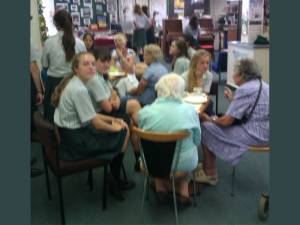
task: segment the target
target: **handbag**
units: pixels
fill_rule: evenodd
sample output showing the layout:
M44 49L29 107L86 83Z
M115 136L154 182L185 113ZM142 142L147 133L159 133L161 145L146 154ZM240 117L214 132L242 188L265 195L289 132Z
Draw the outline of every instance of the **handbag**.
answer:
M262 88L262 83L261 78L258 78L260 82L259 92L257 96L254 104L248 116L244 115L241 119L236 119L236 117L232 125L238 125L245 124L251 117L256 106L260 96Z

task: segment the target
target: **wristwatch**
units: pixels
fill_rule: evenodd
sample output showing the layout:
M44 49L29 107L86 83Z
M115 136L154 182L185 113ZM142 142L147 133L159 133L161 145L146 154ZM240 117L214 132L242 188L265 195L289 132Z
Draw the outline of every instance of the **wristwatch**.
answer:
M212 119L213 123L214 122L216 121L218 117L217 116L213 116Z

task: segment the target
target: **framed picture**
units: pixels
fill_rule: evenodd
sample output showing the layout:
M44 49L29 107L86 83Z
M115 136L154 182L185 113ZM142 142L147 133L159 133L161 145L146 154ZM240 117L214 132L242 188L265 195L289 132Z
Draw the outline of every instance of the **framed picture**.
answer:
M101 4L95 4L96 11L96 15L101 15L104 11L104 6Z
M73 4L80 4L80 0L72 0Z
M80 26L80 16L79 12L71 12L71 14L72 20L74 25L76 25Z
M70 6L70 10L72 11L76 11L74 12L78 11L78 5L74 4L71 4Z
M83 7L85 8L81 8L81 17L86 18L93 18L93 12L92 8L88 7Z
M83 21L84 25L90 25L90 18L84 18Z
M83 0L84 7L85 6L93 7L92 6L92 0Z
M95 0L95 3L105 3L105 0Z
M55 7L55 11L64 10L69 11L68 8L68 3L56 3Z
M97 19L97 21L99 28L103 28L107 27L107 21L106 23L107 17L107 16L103 14L104 15L100 15L96 17Z

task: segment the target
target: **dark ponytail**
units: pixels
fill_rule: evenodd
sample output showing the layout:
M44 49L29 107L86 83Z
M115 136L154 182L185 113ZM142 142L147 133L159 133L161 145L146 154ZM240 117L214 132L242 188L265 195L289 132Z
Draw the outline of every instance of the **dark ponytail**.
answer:
M54 16L54 21L56 26L64 31L64 33L62 39L62 43L64 50L67 63L68 62L72 60L75 54L75 39L73 33L73 28L72 19L69 13L65 10L59 10Z

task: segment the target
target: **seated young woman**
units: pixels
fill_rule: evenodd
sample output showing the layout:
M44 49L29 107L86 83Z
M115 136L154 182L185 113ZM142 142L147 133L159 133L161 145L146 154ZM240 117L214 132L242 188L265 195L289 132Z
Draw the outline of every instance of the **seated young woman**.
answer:
M213 78L213 77L212 73L207 69L209 69L210 59L210 54L207 50L200 49L195 52L191 60L191 62L188 70L182 74L182 76L185 81L185 90L188 92L193 92L195 87L196 88L201 88L204 93L209 94ZM201 108L199 109L200 117L202 120L206 120L210 117L209 116L213 114L213 103L210 98L209 98L207 103L202 104Z
M93 52L94 48L94 35L92 33L88 32L86 32L83 36L83 41L85 45L88 52Z
M115 117L122 118L127 124L130 128L131 120L136 127L137 125L137 114L141 107L138 101L134 99L124 99L120 100L117 92L113 89L112 85L108 79L108 75L107 75L110 64L111 57L109 51L104 49L99 49L94 51L94 56L96 60L96 75L91 78L86 84L86 86L92 99L95 103L96 112L100 112L103 114ZM131 139L136 158L136 163L139 156L139 150L137 137L135 135L131 135ZM134 168L138 168L137 166Z
M98 159L106 159L111 160L110 166L111 172L109 179L109 188L111 193L119 200L125 200L122 194L122 190L134 188L134 182L125 182L120 179L120 172L125 150L127 149L127 144L129 137L129 130L127 124L121 119L96 113L87 89L85 85L87 81L93 77L96 72L94 56L89 51L75 55L72 66L73 74L66 77L62 81L56 88L52 98L52 104L56 107L54 115L54 123L58 126L61 137L61 142L59 154L61 159L66 160Z
M182 39L177 39L179 40L174 40L171 44L169 51L169 54L173 57L172 62L172 71L175 73L180 75L181 74L187 70L188 70L190 63L190 61L188 55L188 51L187 46L184 40Z
M122 78L117 82L116 87L118 90L120 97L121 97L125 96L126 92L130 89L137 86L138 85L138 81L135 75L136 54L135 54L134 50L131 49L126 47L127 45L127 40L126 36L122 33L119 33L114 36L115 49L112 51L111 58L111 66L117 67L120 71L124 71L127 75L126 77Z
M234 74L233 78L235 83L238 87L235 92L234 96L229 88L225 88L224 94L231 102L224 116L220 117L211 117L208 122L202 123L203 168L199 168L196 177L196 181L206 183L213 185L217 183L218 179L216 163L216 157L220 158L228 162L234 166L239 162L244 153L248 150L250 146L267 146L269 143L269 85L262 80L260 71L257 64L254 60L246 58L238 60L234 66Z
M201 135L200 124L197 112L192 105L186 103L181 100L184 90L184 80L178 75L171 73L161 78L155 86L158 97L151 105L146 106L138 112L138 123L140 128L144 130L150 131L173 132L183 130L188 130L191 134L184 139L177 142L172 164L172 171L184 171L190 173L197 167L198 159L198 147L200 144L200 139ZM176 190L178 194L178 203L187 206L191 205L191 200L189 197L188 183L189 183L190 176L185 179L176 180ZM164 201L172 190L172 184L170 180L155 178L155 188L159 198Z
M148 66L145 71L137 87L130 90L125 97L130 99L132 98L137 99L142 106L149 104L151 104L156 98L156 92L154 87L155 85L161 77L168 73L167 69L166 69L160 61L162 57L162 53L160 48L159 46L154 44L149 44L151 45L146 45L144 48L144 61Z

